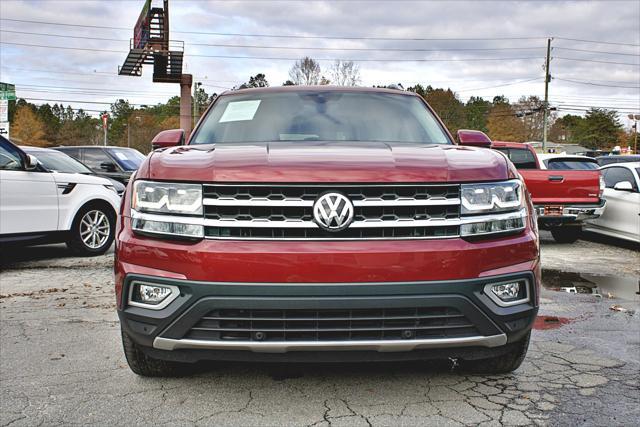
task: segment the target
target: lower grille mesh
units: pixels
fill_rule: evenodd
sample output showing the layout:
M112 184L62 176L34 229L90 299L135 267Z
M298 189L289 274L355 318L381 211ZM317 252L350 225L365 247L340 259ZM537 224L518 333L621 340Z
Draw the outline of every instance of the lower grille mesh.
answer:
M254 309L217 309L210 312L199 321L187 334L184 338L200 340L247 341L344 341L371 340L403 340L437 338L449 338L475 336L480 334L473 325L459 310L449 307L433 307L427 308L409 307L411 308L373 309L323 309L319 310L297 309L260 310Z

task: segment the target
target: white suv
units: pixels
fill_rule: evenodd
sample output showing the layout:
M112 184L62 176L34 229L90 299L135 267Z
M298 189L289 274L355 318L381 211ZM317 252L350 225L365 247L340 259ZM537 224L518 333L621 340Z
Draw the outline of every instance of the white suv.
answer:
M117 215L120 203L120 198L109 180L89 175L49 172L40 166L36 158L26 153L3 137L0 137L0 242L4 247L8 244L36 244L66 242L70 249L80 255L98 255L107 251L113 242Z

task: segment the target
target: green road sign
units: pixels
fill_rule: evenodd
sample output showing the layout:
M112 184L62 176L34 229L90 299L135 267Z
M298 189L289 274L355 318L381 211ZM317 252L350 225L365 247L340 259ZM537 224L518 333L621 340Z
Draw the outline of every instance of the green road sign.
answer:
M6 83L1 83L0 81L0 99L5 100L16 100L15 87L15 85Z

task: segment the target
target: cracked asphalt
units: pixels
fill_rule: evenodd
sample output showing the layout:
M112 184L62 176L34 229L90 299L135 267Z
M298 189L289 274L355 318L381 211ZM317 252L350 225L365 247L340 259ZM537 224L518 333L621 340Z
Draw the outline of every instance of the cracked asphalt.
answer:
M637 287L620 299L614 291L600 292L601 296L543 290L539 329L534 330L528 356L520 369L509 375L482 376L459 371L450 361L400 364L280 365L236 363L217 363L198 366L197 373L185 378L151 379L138 377L129 371L122 352L112 286L112 253L98 258L71 258L64 247L55 245L2 253L0 284L0 425L98 424L103 425L246 425L339 426L433 425L442 426L475 425L640 425L640 305ZM640 253L636 247L589 236L573 245L556 245L545 232L542 236L543 267L557 271L608 276L623 283L637 283L640 276ZM572 276L555 276L552 288L562 285L572 286ZM610 310L615 305L626 311Z

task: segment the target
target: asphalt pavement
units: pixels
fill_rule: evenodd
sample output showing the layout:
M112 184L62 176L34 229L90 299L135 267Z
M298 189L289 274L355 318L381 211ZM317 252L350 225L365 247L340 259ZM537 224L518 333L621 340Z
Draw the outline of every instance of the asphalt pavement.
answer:
M57 245L2 252L0 280L0 425L96 424L101 425L291 425L296 426L383 425L592 425L623 426L640 424L640 256L637 246L591 235L571 245L557 244L543 231L541 240L544 286L539 317L528 355L521 368L509 375L482 376L460 371L451 361L420 363L276 365L269 364L219 363L201 364L193 375L182 378L154 379L136 377L128 368L122 351L113 291L112 252L97 258L73 258L62 245Z

